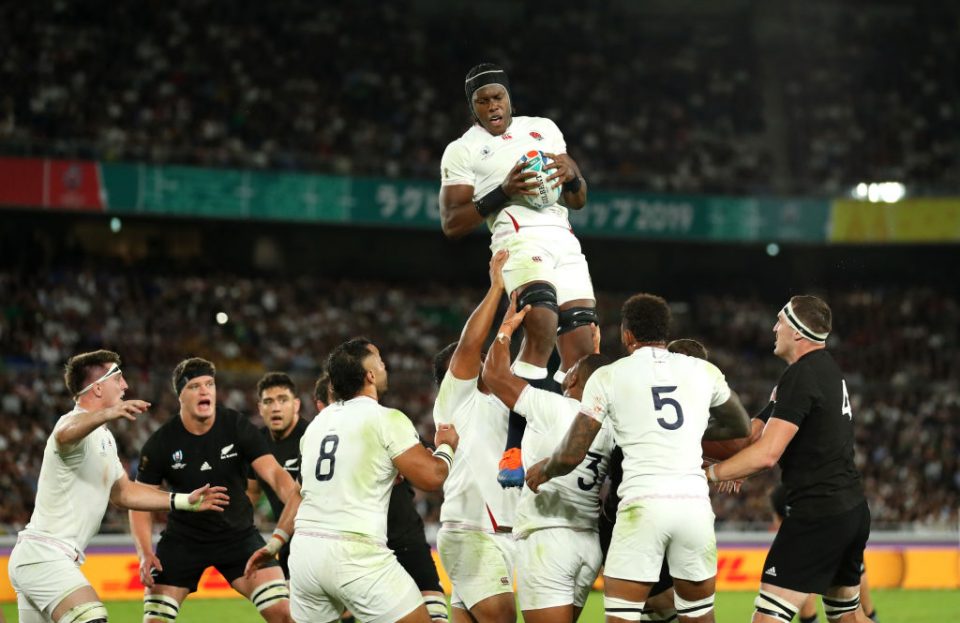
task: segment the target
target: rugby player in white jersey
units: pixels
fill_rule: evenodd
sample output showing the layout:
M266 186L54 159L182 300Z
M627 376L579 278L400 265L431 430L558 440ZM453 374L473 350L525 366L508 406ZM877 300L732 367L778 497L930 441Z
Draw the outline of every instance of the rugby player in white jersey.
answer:
M524 340L513 371L539 388L555 389L559 380L548 379L547 364L555 345L560 352L562 372L592 350L590 325L596 323L595 298L587 263L567 216L569 209L581 209L587 201L587 186L575 161L566 152L565 138L552 120L539 117L514 116L506 71L496 65L485 63L471 69L465 79L465 94L474 124L461 137L448 145L442 157L439 207L443 232L448 238L460 238L485 222L492 234L491 251L508 250L511 255L502 272L507 295L518 292L519 307L533 306L524 323ZM528 207L523 198L533 194L532 173L523 171L517 160L531 150L542 151L553 160L549 181L563 189L558 203L539 209ZM511 413L507 441L498 476L503 486L523 487L520 447L525 420Z
M451 473L444 486L444 500L441 510L442 526L438 535L438 552L452 583L451 611L455 622L512 623L516 620L516 607L513 592L514 541L511 533L519 490L501 488L496 479L496 470L507 435L508 408L487 389L480 377L484 345L504 292L501 270L510 257L507 251L497 251L489 262L490 289L466 323L459 340L445 348L435 357L435 374L439 387L434 409L434 419L437 425L454 424L461 436L460 445Z
M401 411L380 406L379 400L387 389L388 372L377 347L364 338L355 338L333 349L326 366L335 395L346 398L325 408L310 424L302 438L302 499L287 504L277 524L283 534L295 530L289 561L290 574L291 616L299 623L327 623L338 621L345 607L359 620L369 623L430 623L431 619L418 586L387 547L387 512L393 484L399 473L420 490L440 489L449 473L459 438L453 426L439 426L435 438L437 449L432 455L421 443L412 422ZM253 554L247 565L247 574L275 556L285 540L280 536Z
M133 421L151 405L143 400L122 400L128 387L120 368L120 357L112 351L99 350L73 356L65 366L65 384L76 400L75 408L59 419L45 445L34 510L30 521L19 535L9 561L9 578L17 594L19 618L22 623L99 623L108 621L107 611L93 588L80 571L86 545L99 530L108 502L123 508L143 510L168 510L173 507L194 511L222 511L229 501L224 488L204 486L188 494L172 494L131 481L120 463L114 438L106 426L107 422L122 419Z
M550 458L529 468L526 482L535 492L548 479L569 473L581 463L606 418L611 421L616 442L622 448L624 477L618 491L621 499L604 573L606 621L639 621L650 589L659 578L663 557L667 558L674 582L676 610L680 621L714 622L713 612L717 558L713 513L703 469L701 441L712 416L734 436L746 436L750 431L749 417L728 386L722 373L710 362L667 351L666 346L671 313L663 298L641 293L628 299L622 309L621 341L630 355L595 372L584 390L581 409L561 445Z
M517 539L517 568L518 596L524 619L529 623L572 623L577 620L599 571L602 560L598 531L601 486L606 475L609 458L614 444L608 422L603 426L587 452L586 458L573 472L544 484L537 495L525 487L522 492L514 528ZM524 315L511 306L487 355L482 376L485 383L505 404L527 419L527 426L522 445L524 463L528 466L548 456L561 443L566 432L580 410L580 400L586 383L595 370L610 363L610 359L599 353L599 328L594 327L595 354L587 355L569 369L563 381L564 396L533 387L510 371L510 339Z

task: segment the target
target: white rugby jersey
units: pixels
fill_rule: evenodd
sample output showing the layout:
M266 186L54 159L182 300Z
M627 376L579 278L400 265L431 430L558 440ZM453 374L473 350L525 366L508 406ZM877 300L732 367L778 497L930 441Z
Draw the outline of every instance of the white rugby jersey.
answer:
M124 475L124 469L119 460L114 435L102 424L76 444L58 449L54 434L63 424L66 417L86 411L79 406L59 419L45 445L34 510L30 521L22 532L27 535L58 540L81 554L91 540L99 531L114 483Z
M324 409L308 426L300 442L301 451L302 501L295 520L296 532L315 530L327 533L344 533L364 536L385 544L389 501L393 484L398 472L392 460L418 443L419 437L411 421L401 411L384 407L372 398L360 396L347 401L335 403Z
M492 530L499 526L513 526L516 506L520 494L517 489L503 489L496 480L507 437L509 410L497 397L480 392L477 387L477 377L466 380L458 379L449 370L441 383L434 406L433 416L436 424L453 424L459 435L459 444L453 460L453 467L444 485L444 499L441 509L441 522L477 529Z
M730 390L721 371L708 361L669 352L664 348L642 347L629 356L597 370L586 384L581 407L583 412L601 421L610 418L614 437L624 454L624 476L618 492L623 501L645 496L668 497L709 496L707 481L702 470L701 441L708 422L710 407L721 405L730 398Z
M609 422L604 422L587 453L586 459L570 473L544 483L536 495L527 487L523 488L517 510L515 533L522 535L541 528L562 527L597 530L600 505L600 489L607 472L610 454L614 445ZM527 469L542 459L548 458L562 442L580 409L580 401L527 385L521 393L513 410L525 417L527 424L522 443L523 467Z
M447 145L441 161L441 182L442 186L455 185L473 186L475 199L482 197L501 184L518 161L527 151L536 150L557 154L566 153L566 144L562 134L554 122L545 117L515 117L503 135L493 136L479 124L475 124L458 139ZM487 218L487 225L493 233L494 239L518 231L520 227L539 226L555 226L570 229L567 208L557 204L538 210L513 202Z

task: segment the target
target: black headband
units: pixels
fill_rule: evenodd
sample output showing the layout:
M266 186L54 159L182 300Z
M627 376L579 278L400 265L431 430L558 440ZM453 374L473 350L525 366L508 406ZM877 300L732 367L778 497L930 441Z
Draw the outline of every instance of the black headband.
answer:
M472 98L474 93L482 87L494 84L498 84L504 87L508 94L510 90L509 84L509 80L506 73L503 69L495 68L490 68L466 79L465 82L465 93L468 104L471 110L473 105Z
M179 396L188 382L193 379L202 376L210 376L215 377L215 369L211 366L203 366L195 367L188 371L185 371L175 380L174 387L176 395Z

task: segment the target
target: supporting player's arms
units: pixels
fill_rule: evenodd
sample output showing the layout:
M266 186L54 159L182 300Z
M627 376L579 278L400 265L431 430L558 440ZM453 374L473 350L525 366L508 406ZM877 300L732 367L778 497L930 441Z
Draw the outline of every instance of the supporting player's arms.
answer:
M131 481L125 473L114 483L110 493L110 501L116 506L130 510L145 511L161 511L170 510L171 504L170 493L142 483ZM225 506L229 505L229 498L225 487L205 485L189 494L187 498L188 503L196 506L195 511L212 511L223 512Z
M601 427L601 423L592 417L583 413L578 413L561 444L555 450L551 457L536 464L527 471L526 481L528 486L536 493L544 482L556 477L568 474L582 462Z
M510 369L510 341L513 333L522 323L523 319L530 308L529 304L519 311L516 310L517 293L514 291L504 318L497 335L490 347L483 368L483 381L492 392L512 411L520 395L528 384L525 380L514 375Z
M731 391L729 399L721 405L710 408L710 415L703 439L711 441L717 441L742 438L750 435L751 429L750 418L736 393Z
M96 411L89 412L85 411L73 413L61 420L54 433L54 439L59 449L63 449L75 445L81 441L95 429L107 422L122 418L135 421L137 415L146 411L151 405L147 402L140 400L126 400L112 407Z
M414 486L425 491L431 491L440 489L448 476L452 461L452 456L447 455L445 446L449 446L451 452L455 452L459 439L454 426L450 424L439 424L435 438L437 449L433 454L418 442L405 451L393 458L393 463L399 473Z
M456 379L467 380L477 377L480 372L482 349L504 291L502 269L509 256L507 250L501 250L492 256L489 266L490 287L484 298L468 319L463 329L457 346L450 360L449 371Z
M726 460L713 466L708 472L708 477L713 481L721 481L741 479L774 466L780 458L799 428L796 424L777 418L770 418L765 427L761 436L757 441ZM713 478L709 477L712 470Z
M271 487L283 504L287 504L290 497L296 493L299 493L299 486L286 470L283 469L272 454L264 454L251 462L251 465L261 480Z

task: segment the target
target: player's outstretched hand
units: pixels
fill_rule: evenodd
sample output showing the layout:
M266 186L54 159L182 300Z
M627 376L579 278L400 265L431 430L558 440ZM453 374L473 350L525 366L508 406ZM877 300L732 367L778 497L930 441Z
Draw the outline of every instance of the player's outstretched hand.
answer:
M527 469L525 480L527 485L534 493L538 493L540 486L549 480L545 472L545 468L546 464L549 459L543 459Z
M501 249L491 257L489 268L490 283L492 288L500 290L504 289L502 270L509 256L509 250Z
M144 554L140 561L139 569L140 581L146 587L151 589L154 585L154 570L160 572L164 571L162 565L156 555L151 551Z
M510 303L508 306L498 333L503 333L508 337L512 336L513 332L521 325L526 315L531 309L530 304L517 311L518 292L514 291L510 298Z
M146 411L152 404L141 400L130 400L122 401L118 404L106 410L109 415L109 420L116 420L122 418L132 421L136 421L136 416Z
M537 175L532 171L523 171L524 163L517 163L511 170L502 184L503 191L510 197L523 196L536 196L536 182L530 180Z
M452 424L438 424L435 436L435 446L439 447L442 444L448 444L455 451L458 445L459 439L459 435Z
M720 493L735 494L739 494L742 486L743 480L733 480L731 481L722 481L717 484L717 491Z
M191 505L199 503L198 512L209 511L223 512L225 507L229 505L229 496L226 492L226 487L220 486L211 486L207 484L202 487L195 490L189 495L188 500Z
M544 151L544 155L550 160L543 169L555 171L549 175L545 181L549 182L553 181L552 187L557 188L566 182L571 181L577 177L576 172L571 163L570 157L566 154L555 154Z
M264 546L253 553L246 563L244 570L244 574L248 579L252 577L254 573L270 561L275 559L275 555L268 550L266 546Z

